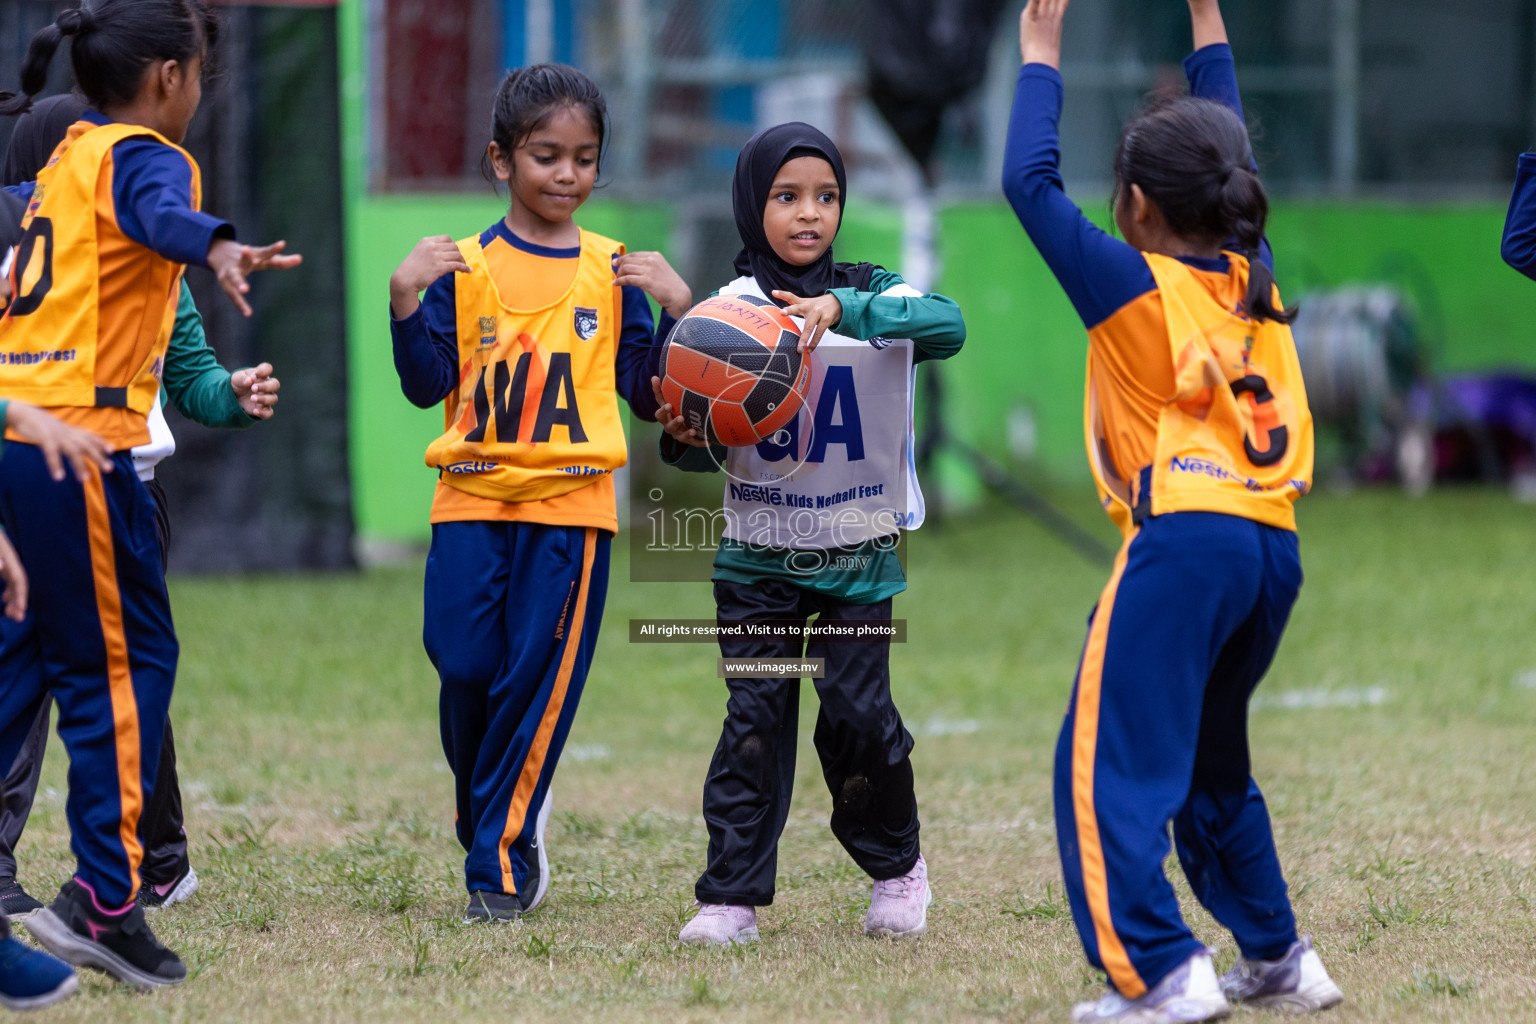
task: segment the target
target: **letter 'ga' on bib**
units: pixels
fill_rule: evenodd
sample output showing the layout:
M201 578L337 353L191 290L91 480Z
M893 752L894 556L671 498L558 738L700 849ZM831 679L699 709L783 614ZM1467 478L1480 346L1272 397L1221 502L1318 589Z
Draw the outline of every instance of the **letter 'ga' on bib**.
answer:
M200 172L192 156L148 128L125 124L96 125L83 121L74 124L39 176L23 222L24 236L17 250L12 272L13 299L0 322L0 393L46 407L116 407L147 415L160 388L159 373L171 332L183 268L126 237L118 225L112 194L112 149L120 140L150 137L177 151L190 165L193 208L200 206ZM132 284L104 290L103 282Z
M507 305L496 288L477 236L457 243L472 271L455 279L456 309L460 369L458 386L445 402L445 432L427 448L425 462L439 471L444 482L469 494L510 502L541 500L568 493L591 483L626 463L626 446L616 393L614 366L622 313L620 289L614 284L613 261L625 251L620 243L582 230L577 272L567 293L551 305L537 310L516 310Z
M1209 511L1235 515L1285 529L1295 530L1294 501L1310 488L1313 465L1313 426L1290 327L1274 321L1252 321L1221 306L1186 265L1171 257L1144 253L1160 291L1177 392L1160 410L1149 493L1140 493L1141 479L1118 480L1109 462L1091 358L1085 405L1085 430L1089 457L1106 510L1125 534L1141 517L1179 511ZM1225 253L1243 272L1248 268L1243 256Z

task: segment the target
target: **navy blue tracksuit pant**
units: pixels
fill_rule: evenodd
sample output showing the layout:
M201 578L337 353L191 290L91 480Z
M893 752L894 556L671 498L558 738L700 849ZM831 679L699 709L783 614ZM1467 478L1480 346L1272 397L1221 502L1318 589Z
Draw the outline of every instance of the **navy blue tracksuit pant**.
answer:
M516 894L526 880L537 817L571 726L597 642L606 593L611 534L598 528L478 521L434 524L425 577L425 647L441 679L440 722L444 750L455 777L457 835L466 851L466 889Z
M1244 957L1277 958L1296 938L1296 927L1262 795L1251 776L1246 723L1248 699L1271 662L1302 581L1296 533L1228 515L1183 511L1147 519L1123 546L1093 616L1055 760L1055 801L1059 848L1071 909L1088 957L1128 999L1143 994L1202 946L1182 920L1174 892L1163 872L1172 821L1174 846L1196 897L1215 919L1232 932Z
M106 907L123 906L137 896L143 852L139 834L140 815L153 795L178 656L156 529L154 503L135 473L129 451L116 453L113 473L92 472L82 484L71 474L63 482L52 481L38 447L7 441L0 463L0 516L28 574L31 586L29 614L21 624L0 618L0 763L12 765L49 693L59 708L58 731L70 758L66 811L78 864L77 875Z
M143 884L167 887L178 881L190 868L172 728L168 719L153 794L148 796L140 820L140 837L144 850L141 872ZM0 775L0 888L18 881L15 851L28 819L38 789L48 737L53 700L45 697L32 727L8 773ZM158 479L143 481L155 508L155 530L160 549L162 571L167 567L170 531L165 492Z

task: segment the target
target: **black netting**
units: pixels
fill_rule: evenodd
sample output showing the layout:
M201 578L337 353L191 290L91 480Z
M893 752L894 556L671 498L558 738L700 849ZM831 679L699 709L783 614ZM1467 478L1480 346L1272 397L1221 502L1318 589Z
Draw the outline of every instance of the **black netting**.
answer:
M245 241L286 240L306 261L296 270L258 275L253 281L253 319L241 318L206 270L188 271L212 343L227 367L270 361L283 383L277 417L241 432L215 431L198 426L167 410L179 451L161 470L175 524L172 566L196 571L351 567L352 514L347 449L347 390L340 136L335 10L228 7L219 79L206 97L187 144L204 168L205 208L236 222Z
M157 472L166 489L173 524L172 567L190 571L336 568L353 566L351 501L347 451L347 394L337 33L335 10L223 6L223 36L201 108L185 143L203 168L204 208L237 224L242 240L262 242L284 237L306 260L300 269L257 275L252 282L253 320L239 316L207 271L189 269L188 278L220 362L231 368L271 361L283 383L277 417L243 431L214 431L196 425L167 408L178 451ZM38 2L0 3L0 50L5 56L2 87L15 88L14 77L30 36L65 5ZM50 92L70 88L66 47L55 58ZM0 138L8 140L13 122L0 118Z

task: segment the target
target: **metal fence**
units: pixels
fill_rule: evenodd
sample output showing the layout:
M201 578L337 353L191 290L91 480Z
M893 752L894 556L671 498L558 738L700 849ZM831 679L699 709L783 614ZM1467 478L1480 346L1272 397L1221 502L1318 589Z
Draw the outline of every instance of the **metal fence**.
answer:
M392 89L423 120L457 127L471 155L483 144L485 95L502 69L541 58L576 62L597 77L614 111L611 187L618 193L672 198L714 189L728 171L736 150L755 127L792 117L815 121L839 140L862 193L898 192L908 184L901 152L867 100L865 47L873 28L904 30L894 4L879 0L474 0L447 8L430 0L367 0L375 99ZM1471 0L1453 5L1417 0L1276 0L1264 3L1228 3L1226 13L1267 179L1278 193L1491 192L1510 178L1510 155L1536 138L1536 0ZM1103 186L1118 128L1150 91L1180 85L1178 63L1190 45L1184 4L1138 0L1085 0L1071 8L1065 55L1068 113L1063 125L1064 172L1075 186ZM939 183L949 196L995 195L1017 62L1014 1L991 43L983 86L948 114L938 148ZM420 150L402 125L400 105L374 103L375 187L443 187L445 182L401 176L390 163ZM456 174L466 182L477 180L477 158L460 161ZM931 0L935 11L962 0Z

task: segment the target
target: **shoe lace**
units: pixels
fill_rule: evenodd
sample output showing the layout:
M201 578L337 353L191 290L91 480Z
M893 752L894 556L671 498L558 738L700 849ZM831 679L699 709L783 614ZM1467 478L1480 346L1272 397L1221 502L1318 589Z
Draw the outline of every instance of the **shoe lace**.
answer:
M920 891L920 880L916 866L905 875L890 879L875 881L876 895L898 899L905 898Z
M729 909L727 905L719 904L702 904L696 917L703 918L725 917Z

